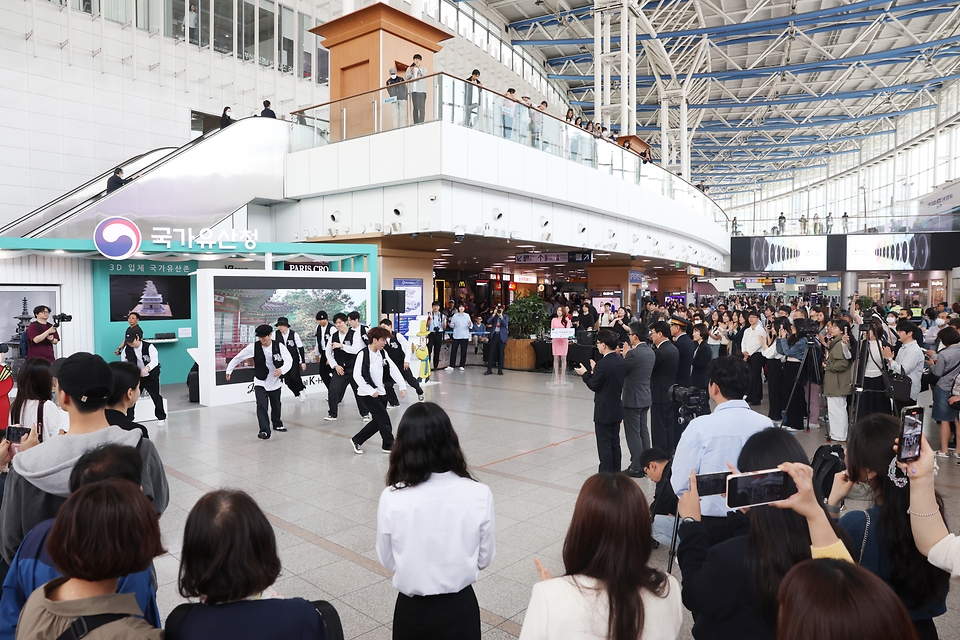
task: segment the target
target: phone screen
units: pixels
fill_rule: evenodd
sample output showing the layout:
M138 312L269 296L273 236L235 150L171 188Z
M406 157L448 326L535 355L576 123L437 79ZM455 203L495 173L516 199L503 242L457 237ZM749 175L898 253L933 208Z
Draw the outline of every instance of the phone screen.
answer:
M789 475L779 469L773 469L750 473L731 475L727 480L726 500L728 507L732 509L763 505L784 500L797 491L796 487Z
M24 436L30 433L30 428L17 425L12 425L7 427L5 435L8 442L12 444L19 444Z
M898 451L898 460L905 462L917 460L920 455L922 433L924 414L924 408L920 406L904 407L901 413L901 430Z
M698 475L696 477L696 482L698 494L702 497L705 496L718 495L722 494L726 491L727 479L732 473L727 471Z

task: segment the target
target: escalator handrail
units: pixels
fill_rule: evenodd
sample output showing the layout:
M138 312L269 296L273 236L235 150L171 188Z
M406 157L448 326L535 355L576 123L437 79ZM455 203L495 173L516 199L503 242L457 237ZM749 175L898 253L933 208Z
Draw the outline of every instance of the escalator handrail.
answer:
M57 216L56 218L43 223L26 234L22 237L37 237L66 222L89 207L96 201L106 196L120 191L131 183L127 183L107 194L105 189L96 195ZM148 173L164 165L188 150L203 142L212 138L224 129L220 128L209 132L190 141L154 162L137 171L141 179ZM244 120L257 119L264 119L257 116L251 116L232 121L231 126Z
M149 154L164 150L175 151L177 147L159 147L132 157L122 163L95 177L83 184L70 190L53 200L27 213L15 220L8 223L0 228L0 235L4 235L8 229L11 229L27 221L31 218L42 215L44 211L54 206L70 196L110 177L116 168L123 168L127 166Z

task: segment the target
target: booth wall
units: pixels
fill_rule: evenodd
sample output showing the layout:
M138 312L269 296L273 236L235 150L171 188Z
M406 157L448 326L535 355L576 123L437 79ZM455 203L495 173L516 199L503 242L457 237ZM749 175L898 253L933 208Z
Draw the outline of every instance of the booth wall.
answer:
M54 314L63 312L73 316L73 321L62 325L59 330L61 341L56 350L57 356L67 356L80 351L95 352L95 322L92 270L91 260L82 258L61 258L33 255L3 259L4 252L0 252L0 284L21 286L34 285L59 286L62 309L53 310Z
M197 346L197 303L196 290L191 297L191 316L189 320L157 319L150 320L140 319L146 341L158 333L171 332L178 335L180 328L189 328L191 336L178 338L178 342L156 344L161 366L161 384L185 383L187 374L195 362L186 350ZM127 321L111 321L110 312L110 261L99 260L93 262L94 301L95 305L94 315L95 325L97 329L94 341L94 350L108 361L119 359L113 352L123 340L128 325ZM184 276L186 281L190 276Z

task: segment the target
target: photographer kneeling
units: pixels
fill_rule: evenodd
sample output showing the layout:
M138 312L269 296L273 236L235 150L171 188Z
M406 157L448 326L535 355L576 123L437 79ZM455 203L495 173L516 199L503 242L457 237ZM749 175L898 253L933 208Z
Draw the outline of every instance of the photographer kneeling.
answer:
M716 407L712 414L698 417L690 422L679 441L673 463L672 485L678 497L690 489L689 476L692 470L696 475L728 471L727 462L738 459L744 443L754 434L772 426L770 419L750 409L744 398L750 382L749 365L737 356L725 356L711 361L708 367L709 383L708 392ZM701 511L711 542L725 538L726 534L728 509L724 498L718 495L701 498Z

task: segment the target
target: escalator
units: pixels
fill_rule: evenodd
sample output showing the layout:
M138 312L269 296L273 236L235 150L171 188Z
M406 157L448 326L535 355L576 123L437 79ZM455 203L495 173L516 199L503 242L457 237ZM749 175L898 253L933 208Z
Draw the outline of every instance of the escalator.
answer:
M131 159L121 166L126 177L138 176L132 182L106 194L106 182L113 169L0 229L0 235L30 238L91 238L98 222L107 216L125 216L139 225L146 235L152 227L189 228L196 231L213 226L246 204L268 204L283 200L284 160L290 145L290 124L282 120L253 117L239 120L226 129L211 132L176 149L158 149Z

